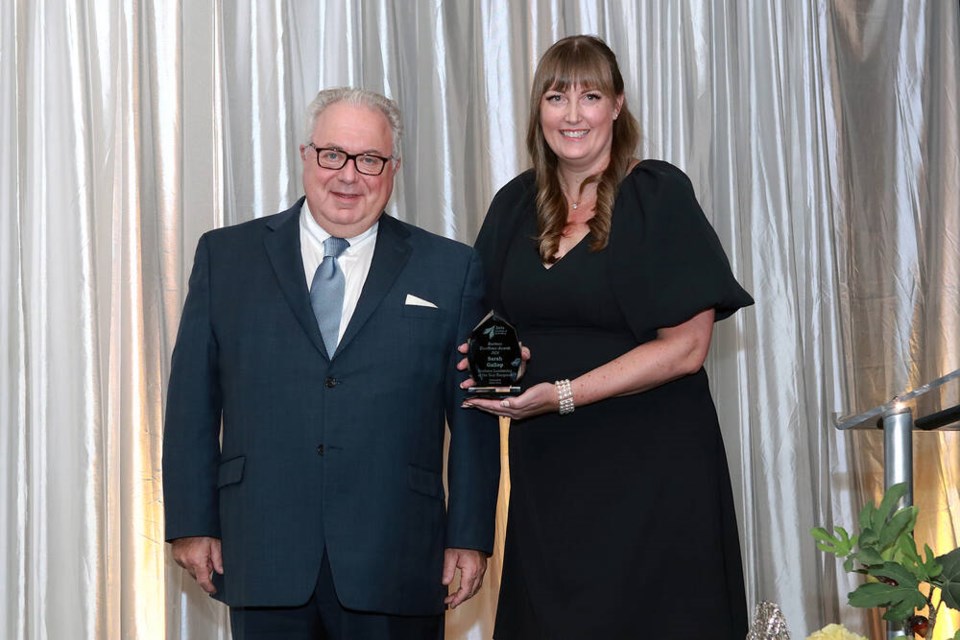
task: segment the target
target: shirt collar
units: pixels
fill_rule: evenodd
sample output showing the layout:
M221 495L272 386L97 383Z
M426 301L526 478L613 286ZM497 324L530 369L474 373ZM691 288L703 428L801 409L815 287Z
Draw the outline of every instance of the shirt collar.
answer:
M318 245L322 246L324 241L332 235L322 228L316 221L311 212L305 199L301 208L300 225L314 240ZM350 244L346 252L371 236L376 234L379 223L379 218L369 229L356 236L346 239Z

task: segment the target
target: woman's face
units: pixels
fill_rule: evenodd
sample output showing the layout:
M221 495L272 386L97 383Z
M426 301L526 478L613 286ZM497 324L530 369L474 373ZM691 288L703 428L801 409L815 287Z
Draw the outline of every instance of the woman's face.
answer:
M595 173L603 169L609 161L613 131L613 123L620 111L624 96L610 96L597 89L585 89L578 85L572 85L562 92L551 89L544 93L540 102L540 124L546 143L557 156L561 167L579 172Z

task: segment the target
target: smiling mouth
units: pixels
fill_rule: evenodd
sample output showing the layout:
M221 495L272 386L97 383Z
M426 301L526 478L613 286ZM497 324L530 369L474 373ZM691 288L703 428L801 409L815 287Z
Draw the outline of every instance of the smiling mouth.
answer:
M581 139L589 132L586 130L563 130L560 132L563 137L573 139Z

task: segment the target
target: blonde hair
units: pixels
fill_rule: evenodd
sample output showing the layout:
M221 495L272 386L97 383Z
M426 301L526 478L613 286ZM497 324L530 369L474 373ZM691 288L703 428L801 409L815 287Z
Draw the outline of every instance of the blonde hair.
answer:
M552 45L541 57L536 70L531 91L529 118L526 141L536 175L537 189L536 200L539 250L542 261L547 264L554 263L567 216L567 205L558 176L558 158L545 140L540 123L540 105L544 94L550 90L562 92L571 86L597 90L614 99L624 95L624 84L614 52L598 36L578 35L561 39ZM618 186L628 171L640 138L640 125L630 112L625 99L613 124L612 141L609 164L601 173L588 177L580 187L597 182L595 214L587 223L593 236L590 247L594 252L603 249L608 243L613 206Z

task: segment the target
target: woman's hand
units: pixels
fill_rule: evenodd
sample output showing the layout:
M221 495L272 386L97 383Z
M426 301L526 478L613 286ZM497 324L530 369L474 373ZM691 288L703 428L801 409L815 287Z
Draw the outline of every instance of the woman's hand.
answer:
M508 417L514 420L520 420L547 413L554 413L559 411L559 403L555 384L544 382L533 386L518 396L500 399L470 398L463 403L463 408L475 408L494 415Z

